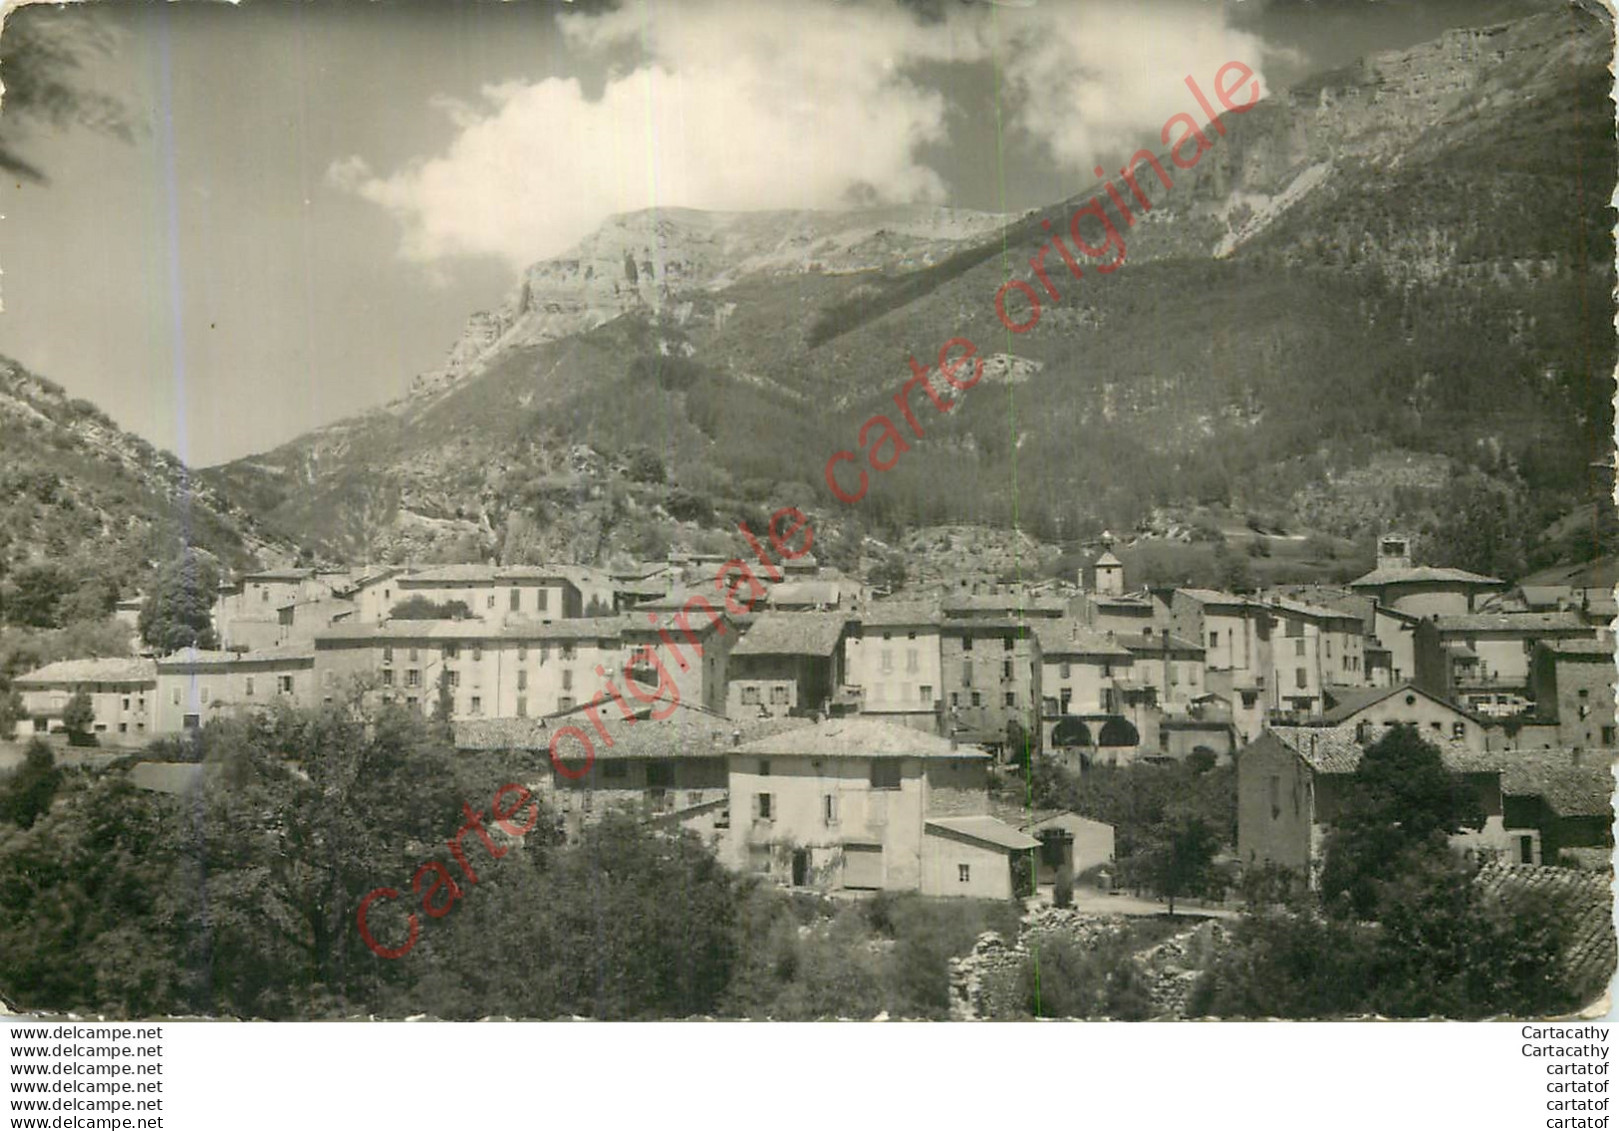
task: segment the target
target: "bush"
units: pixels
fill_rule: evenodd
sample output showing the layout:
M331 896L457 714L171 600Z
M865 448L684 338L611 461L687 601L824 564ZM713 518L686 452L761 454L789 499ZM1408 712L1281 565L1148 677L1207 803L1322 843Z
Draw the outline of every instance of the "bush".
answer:
M56 766L53 752L42 739L34 738L27 746L23 763L0 790L0 817L26 829L31 828L36 820L49 810L61 782L61 772Z
M393 619L420 620L437 620L468 619L472 617L472 610L465 602L458 600L435 602L422 595L417 594L395 604L388 615Z

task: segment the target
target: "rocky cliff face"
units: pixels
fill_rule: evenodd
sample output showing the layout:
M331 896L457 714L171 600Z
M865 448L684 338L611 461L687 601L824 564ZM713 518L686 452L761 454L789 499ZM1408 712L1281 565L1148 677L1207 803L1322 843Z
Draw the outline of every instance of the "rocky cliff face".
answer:
M670 313L678 322L689 322L696 308L678 302L683 294L720 290L753 276L905 270L930 265L961 246L995 231L1008 219L997 214L914 205L843 213L713 213L684 209L659 209L615 216L563 256L531 265L499 309L474 313L440 369L416 377L411 396L434 394L483 370L485 361L499 350L539 344L593 329L629 312ZM724 305L697 314L709 321L726 317Z
M387 410L336 425L216 473L295 531L367 549L438 530L483 554L503 553L515 519L550 545L652 549L755 507L828 506L821 470L830 453L855 447L863 419L890 406L910 355L926 359L957 334L982 344L989 375L948 417L932 417L896 469L875 476L859 519L909 529L966 522L1019 527L1048 542L1091 526L1126 530L1155 508L1189 502L1303 513L1347 538L1372 533L1320 513L1342 495L1323 488L1385 457L1474 469L1537 512L1580 504L1585 464L1607 450L1611 364L1613 144L1605 19L1578 5L1512 24L1457 32L1308 81L1235 117L1192 171L1174 168L1169 190L1143 171L1154 207L1128 228L1124 268L1060 283L1037 328L1011 341L991 302L1008 273L1024 278L1047 233L1102 187L1018 219L935 209L724 215L668 210L615 217L568 254L530 267L500 310L475 315L444 367ZM635 448L653 448L667 467L668 483L627 483L620 472ZM1408 526L1442 510L1441 488L1408 491L1397 503ZM580 445L604 458L602 475L568 466Z

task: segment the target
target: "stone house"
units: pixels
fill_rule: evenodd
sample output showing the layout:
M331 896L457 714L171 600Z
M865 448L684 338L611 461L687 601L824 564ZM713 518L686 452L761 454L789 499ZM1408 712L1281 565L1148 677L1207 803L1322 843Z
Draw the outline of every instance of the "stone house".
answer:
M1271 726L1238 754L1238 856L1244 868L1275 864L1306 878L1312 888L1318 882L1326 835L1346 799L1370 735L1358 735L1352 727ZM1445 766L1471 788L1486 819L1481 830L1458 833L1451 841L1460 850L1496 855L1507 852L1515 843L1503 817L1500 756L1478 753L1456 743L1438 743Z
M18 736L62 732L62 714L69 700L82 690L89 696L94 718L91 732L107 741L144 741L152 731L157 669L153 661L146 659L101 658L57 661L14 678L13 687L21 696L26 717L17 727Z
M797 715L803 717L827 711L837 689L844 683L842 642L848 626L847 614L835 612L771 612L758 615L729 654L726 714L737 719L756 717Z
M1006 749L1010 723L1016 721L1030 737L1039 735L1042 691L1040 649L1031 625L1042 622L988 617L946 617L941 623L940 657L946 731L960 741L981 744L997 750Z
M1530 703L1530 662L1536 645L1543 641L1592 640L1597 632L1576 614L1567 612L1490 612L1430 617L1418 624L1414 636L1417 669L1415 683L1484 715L1507 716L1522 713Z
M1518 751L1505 761L1502 777L1505 821L1514 841L1503 858L1512 863L1562 865L1575 863L1581 850L1597 850L1611 868L1614 781L1608 757L1574 749Z
M1410 724L1431 742L1457 742L1476 752L1505 748L1507 744L1500 730L1488 720L1431 694L1411 683L1404 683L1396 687L1340 689L1329 691L1327 709L1313 723L1326 726L1354 728L1358 734L1376 736L1389 726Z
M1531 656L1530 694L1535 703L1537 719L1554 724L1559 746L1613 748L1619 740L1615 725L1615 662L1613 634L1603 631L1594 639L1561 639L1538 641Z
M879 602L853 614L844 643L844 680L861 692L861 714L939 734L943 699L942 653L940 615L934 604L923 602Z
M437 603L460 601L466 604L472 616L488 620L557 620L584 616L584 603L578 586L563 571L547 567L525 566L499 567L473 564L436 566L411 572L394 578L392 606L416 596Z
M239 652L186 649L156 661L154 729L157 734L174 734L196 729L217 718L228 718L244 710L263 710L279 702L307 708L321 699L315 672L315 649L310 642Z
M855 717L829 720L743 743L729 752L730 834L728 858L734 867L800 886L865 890L908 890L930 895L963 895L1004 898L1013 892L1012 858L1039 843L988 815L988 755L982 750L877 719Z

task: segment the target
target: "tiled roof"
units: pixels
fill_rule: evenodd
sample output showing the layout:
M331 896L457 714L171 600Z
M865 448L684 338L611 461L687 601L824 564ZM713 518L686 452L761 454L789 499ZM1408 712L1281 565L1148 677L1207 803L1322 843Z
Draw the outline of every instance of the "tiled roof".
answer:
M21 687L87 683L128 683L155 682L157 665L149 659L110 658L86 658L57 661L15 678L14 683Z
M837 605L840 599L841 589L837 583L824 581L795 581L776 584L768 594L768 603L774 606L787 605Z
M1353 727L1270 726L1266 731L1302 758L1315 772L1325 774L1350 774L1356 771L1364 752ZM1455 773L1484 773L1499 772L1503 761L1511 755L1476 752L1460 743L1424 735L1424 740L1439 748L1444 767Z
M940 621L940 611L935 603L923 601L885 601L874 603L852 614L852 619L869 628L894 627L937 627Z
M1110 551L1105 551L1092 563L1097 566L1123 566L1121 560Z
M1046 617L1059 616L1067 610L1067 603L1059 597L1034 597L1008 593L1004 594L948 594L942 600L942 610L947 615L957 615L1000 612L1015 616Z
M1568 631L1589 633L1591 630L1576 613L1566 611L1551 612L1483 613L1440 615L1434 617L1434 624L1441 633Z
M1194 587L1180 587L1174 591L1202 604L1217 606L1234 607L1264 612L1268 608L1263 602L1251 597L1217 590Z
M561 567L520 565L500 567L484 564L450 564L419 569L399 578L400 587L425 586L440 584L467 583L473 584L484 583L494 584L506 581L571 581Z
M157 662L159 670L164 671L202 667L215 668L258 663L293 663L314 660L315 648L312 642L299 642L243 652L216 651L185 649L162 658Z
M1120 634L1114 637L1115 641L1134 655L1150 658L1167 652L1170 656L1205 655L1205 648L1200 644L1168 633L1142 634Z
M835 650L842 637L848 619L845 613L796 612L771 612L760 616L732 651L733 656L758 655L797 655L828 656Z
M1559 817L1604 816L1611 812L1615 782L1608 762L1609 752L1591 751L1577 766L1572 750L1517 750L1503 755L1502 792L1510 796L1538 796Z
M215 764L189 763L139 762L130 771L129 780L136 788L173 795L183 795L195 791L223 768Z
M1321 721L1334 725L1342 723L1367 708L1401 693L1417 695L1483 725L1488 725L1471 712L1419 688L1408 681L1395 686L1378 688L1328 688L1325 693L1333 702L1333 706L1321 714Z
M1067 617L1049 621L1034 621L1032 626L1041 647L1042 657L1047 659L1063 656L1093 656L1122 660L1131 659L1131 652L1118 641L1090 628L1075 618Z
M1572 936L1562 957L1571 985L1594 997L1609 985L1619 956L1616 952L1611 881L1609 875L1572 869L1531 865L1491 863L1481 868L1474 881L1489 896L1500 896L1530 892L1542 893L1560 903L1571 918Z
M626 720L616 706L604 702L596 711L611 743L604 740L582 708L540 719L492 719L460 720L453 724L456 747L463 750L547 750L559 729L574 726L588 736L597 759L633 758L724 757L741 741L810 726L809 720L794 718L751 719L733 720L683 703L675 706L666 719L650 718L650 709L670 710L666 702L644 706L628 700L639 711L634 721ZM583 759L584 749L572 735L558 743L558 757Z
M928 830L942 830L1010 851L1022 851L1039 848L1042 843L1033 837L991 816L977 816L926 818L925 825Z
M300 582L314 577L314 571L309 569L272 569L246 573L240 576L242 581L259 581Z
M1448 567L1415 566L1376 569L1349 583L1353 587L1371 587L1402 583L1464 583L1472 585L1506 585L1499 579Z
M1559 657L1608 661L1613 661L1615 656L1615 647L1611 634L1604 633L1594 638L1568 638L1549 640L1539 642L1539 647L1546 648Z
M973 745L954 746L947 740L918 730L869 718L851 717L826 720L811 726L744 743L739 750L742 754L823 757L871 757L876 756L950 758L988 758L987 754Z
M1364 618L1355 613L1285 597L1272 598L1271 604L1278 610L1317 620L1350 621L1364 624Z
M381 623L347 624L318 632L315 637L317 643L364 643L369 641L424 640L467 641L506 639L517 640L583 640L593 638L617 640L626 622L620 617L570 618L550 622L520 621L497 623L476 619L454 620L420 620L396 619Z
M1113 828L1106 823L1079 815L1070 811L1060 811L1026 822L1022 826L1027 832L1034 833L1046 828L1060 828L1071 831L1079 829Z

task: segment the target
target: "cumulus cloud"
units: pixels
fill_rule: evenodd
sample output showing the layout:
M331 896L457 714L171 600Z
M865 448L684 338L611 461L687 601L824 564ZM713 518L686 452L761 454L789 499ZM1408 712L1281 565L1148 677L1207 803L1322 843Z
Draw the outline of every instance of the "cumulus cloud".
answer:
M1187 105L1182 73L1206 76L1230 57L1259 62L1257 40L1223 26L1220 7L1048 1L1032 9L989 11L984 5L955 5L925 13L889 0L752 0L744 6L719 0L694 0L685 4L630 5L604 14L568 13L558 19L569 46L597 65L629 55L635 61L611 74L596 97L569 76L485 86L477 103L434 99L458 130L447 150L390 172L374 172L360 156L335 162L327 172L332 184L385 208L400 224L402 255L427 265L455 256L495 256L519 267L566 250L612 214L657 206L733 210L822 208L946 199L947 181L923 156L948 142L949 84L938 81L940 64L985 64L995 55L1011 124L1065 165L1088 168L1099 152L1138 138Z

